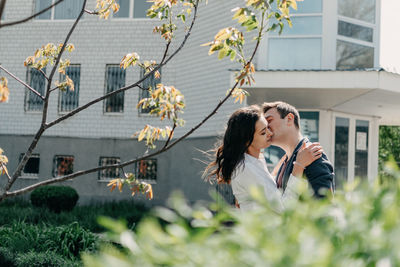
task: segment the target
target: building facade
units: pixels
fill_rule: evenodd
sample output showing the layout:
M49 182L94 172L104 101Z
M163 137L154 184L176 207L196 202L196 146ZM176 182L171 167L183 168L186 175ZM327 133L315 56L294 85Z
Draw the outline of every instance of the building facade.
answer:
M303 133L311 140L320 142L334 165L338 184L359 177L373 179L377 176L378 160L378 127L382 124L400 124L395 114L399 113L400 94L397 56L392 34L381 27L395 28L382 14L383 10L390 11L388 5L399 5L393 0L310 0L298 3L299 9L293 12L293 28L286 28L281 36L273 32L265 36L256 57L256 83L247 89L250 93L246 104L280 100L291 103L301 111ZM132 89L98 104L48 130L42 138L16 186L20 187L52 177L105 164L121 162L146 154L146 147L131 136L146 124L159 125L159 119L149 116L148 111L135 109L140 98L147 96L140 89ZM135 51L145 60L161 60L164 44L159 36L150 34L157 22L144 17L149 4L143 0L120 0L121 10L107 21L85 14L71 38L77 50L64 56L71 59L72 66L66 70L75 83L75 92L54 92L49 109L49 120L53 120L71 110L120 87L137 81L143 74L138 67L122 71L118 65L123 55ZM173 85L184 93L187 107L183 116L186 121L185 126L176 130L175 138L181 136L202 120L219 102L233 82L233 70L239 66L229 61L218 61L214 56L207 56L207 48L199 46L211 40L219 29L233 25L231 9L244 1L223 0L201 5L196 26L185 47L174 59L161 69L161 83ZM207 160L202 151L210 150L223 132L228 117L239 105L229 100L216 115L184 141L160 156L137 164L124 170L152 183L155 197L152 204L163 204L172 191L180 189L190 201L209 198L209 191L216 187L204 182L201 177ZM44 90L46 82L40 74L22 65L26 57L33 54L36 49L49 42L58 43L63 41L82 1L67 1L27 23L0 29L0 64L39 91ZM14 79L9 77L10 101L0 105L0 144L9 158L9 169L13 171L40 124L42 103ZM130 198L130 192L110 193L105 183L112 177L123 175L121 169L87 175L64 183L75 187L81 196L81 203L97 200ZM9 21L29 16L55 0L22 0L7 2L3 19ZM272 166L282 154L277 148L265 150L266 158ZM151 85L160 82L154 76L144 82ZM96 0L88 0L89 8L94 9ZM249 41L249 53L254 45ZM383 46L388 55L381 54ZM183 38L178 35L176 43Z

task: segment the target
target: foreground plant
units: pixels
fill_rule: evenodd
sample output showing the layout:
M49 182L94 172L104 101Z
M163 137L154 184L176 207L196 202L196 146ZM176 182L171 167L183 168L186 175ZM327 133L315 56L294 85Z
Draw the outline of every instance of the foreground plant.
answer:
M123 250L113 246L102 247L101 253L83 255L85 266L400 266L400 242L400 214L398 210L400 202L400 180L394 180L391 184L379 185L377 179L375 183L361 182L347 183L342 191L338 191L334 199L322 201L313 199L307 189L303 191L299 201L291 203L282 214L278 214L271 209L262 192L255 189L252 196L259 204L259 208L251 212L244 213L230 206L213 204L209 206L199 205L189 206L181 196L174 196L169 202L170 208L158 208L154 211L155 216L140 223L135 234L127 229L123 223L103 218L100 222L109 228L108 238L122 246ZM389 165L387 171L400 178L400 172Z

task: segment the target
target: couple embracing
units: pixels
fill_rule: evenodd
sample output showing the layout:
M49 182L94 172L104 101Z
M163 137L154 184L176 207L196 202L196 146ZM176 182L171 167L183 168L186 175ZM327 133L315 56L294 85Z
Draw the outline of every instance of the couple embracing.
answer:
M266 199L272 203L280 211L284 208L285 202L295 197L299 183L308 183L311 187L315 197L320 198L328 194L334 194L334 175L332 165L318 143L310 143L307 138L303 137L300 130L300 119L298 111L292 106L284 102L265 103L260 107L256 105L241 108L234 112L229 119L222 143L217 149L216 158L206 169L212 169L209 177L215 176L218 182L231 184L233 193L240 209L244 211L253 209L256 205L250 198L250 187L259 186L263 188ZM271 145L276 145L284 150L285 154L272 173L269 172L262 150Z

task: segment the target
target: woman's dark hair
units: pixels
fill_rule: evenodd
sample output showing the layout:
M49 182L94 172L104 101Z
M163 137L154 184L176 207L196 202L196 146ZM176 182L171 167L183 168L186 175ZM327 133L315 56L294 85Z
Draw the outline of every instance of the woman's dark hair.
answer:
M230 183L232 175L236 167L242 164L244 160L244 154L252 143L255 131L255 126L262 113L260 107L256 105L252 105L252 106L241 108L237 110L230 116L222 143L219 147L216 148L216 159L208 165L205 171L206 175L208 172L207 179L211 181L215 180L219 183Z

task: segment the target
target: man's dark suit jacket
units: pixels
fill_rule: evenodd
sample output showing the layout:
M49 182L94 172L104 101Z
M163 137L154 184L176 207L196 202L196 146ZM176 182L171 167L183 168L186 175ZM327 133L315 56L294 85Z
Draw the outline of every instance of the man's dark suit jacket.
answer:
M311 164L305 168L304 173L306 177L314 192L314 197L320 198L324 196L320 191L320 189L326 189L331 190L333 193L335 188L334 181L334 174L333 167L327 157L325 153L323 153L322 157L316 160ZM310 142L305 138L299 142L292 155L288 160L286 169L284 171L282 182L282 186L283 190L285 190L291 173L293 169L294 165L293 163L296 159L298 153L302 146L303 142ZM283 162L278 172L276 177L279 177L280 173L281 173L284 162Z

